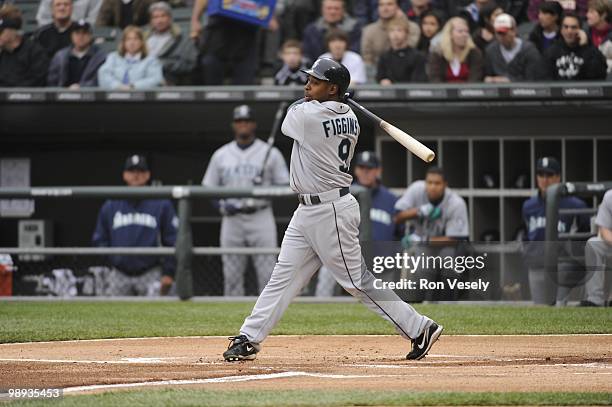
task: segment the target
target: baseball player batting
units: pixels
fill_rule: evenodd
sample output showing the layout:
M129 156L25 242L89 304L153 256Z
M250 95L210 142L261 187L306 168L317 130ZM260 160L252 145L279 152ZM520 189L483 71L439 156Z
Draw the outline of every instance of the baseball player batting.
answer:
M412 349L405 358L413 360L423 359L442 332L443 327L427 317L420 314L391 290L379 290L375 293L365 288L371 286L374 277L365 267L358 236L360 219L359 202L348 192L352 179L349 169L360 131L359 123L351 108L343 102L343 96L350 82L350 74L346 67L330 59L322 58L317 60L311 69L303 71L308 75L308 81L304 88L304 98L291 105L281 127L282 133L294 140L290 164L290 186L297 193L300 204L294 213L285 233L278 260L268 283L259 297L250 316L245 319L238 336L230 337L228 349L223 354L226 361L252 360L260 350L263 342L280 319L288 306L322 265L329 269L335 279L344 289L393 325L402 337L412 341Z

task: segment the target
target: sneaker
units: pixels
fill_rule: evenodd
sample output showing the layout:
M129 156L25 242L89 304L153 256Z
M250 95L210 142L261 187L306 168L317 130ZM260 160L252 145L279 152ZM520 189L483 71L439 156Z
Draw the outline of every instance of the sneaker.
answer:
M433 321L429 326L425 328L424 332L412 341L412 349L410 353L406 356L406 359L411 360L419 360L424 358L441 334L443 330L443 326L439 325Z
M249 341L245 335L240 335L227 338L231 341L227 350L223 354L224 359L229 362L245 360L254 360L256 357L256 355L259 351L259 345L254 344Z

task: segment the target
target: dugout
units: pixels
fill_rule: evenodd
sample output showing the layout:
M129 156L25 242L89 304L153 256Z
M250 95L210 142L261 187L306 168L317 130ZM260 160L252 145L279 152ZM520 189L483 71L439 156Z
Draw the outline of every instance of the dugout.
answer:
M608 159L612 148L612 85L608 82L579 83L511 84L501 86L482 84L458 85L398 85L391 87L363 86L356 89L354 98L376 113L429 145L438 154L436 162L449 172L449 183L468 201L471 238L476 241L491 235L502 241L513 241L519 226L521 203L533 193L535 158L542 155L556 155L563 165L563 181L590 182L612 179L612 165ZM199 183L213 150L231 139L230 125L232 108L239 103L251 103L258 119L258 135L266 139L280 101L301 98L300 88L256 87L200 87L196 88L167 88L144 92L119 92L92 90L69 92L64 89L0 89L0 158L29 158L32 186L91 185L121 185L121 167L126 155L138 152L149 156L155 182L166 185ZM51 201L38 201L32 218L52 220L54 228L53 242L58 246L85 246L89 244L101 200ZM375 149L382 157L385 183L399 193L411 181L423 177L426 166L361 117L362 134L358 149ZM204 200L194 205L194 245L217 245L219 217ZM17 246L17 218L1 217L0 222L0 246ZM285 200L275 204L280 235L297 202ZM288 158L292 144L287 138L277 137L277 146Z

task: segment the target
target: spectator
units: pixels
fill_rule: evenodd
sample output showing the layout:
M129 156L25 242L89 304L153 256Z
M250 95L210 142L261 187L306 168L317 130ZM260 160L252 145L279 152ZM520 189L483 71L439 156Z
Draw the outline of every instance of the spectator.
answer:
M483 7L491 3L492 0L475 0L467 5L464 9L459 12L459 16L464 18L469 24L469 29L470 33L474 32L478 28L480 20L480 12Z
M105 62L98 71L98 79L100 87L107 89L125 90L138 89L145 89L163 85L163 77L161 64L157 58L152 56L148 55L147 46L142 32L140 28L133 26L129 26L124 29L120 45L119 50L109 54Z
M321 8L320 1L304 0L279 0L276 4L276 16L280 26L281 36L284 41L291 40L289 39L302 41L305 28L319 17Z
M351 85L366 83L366 73L364 61L358 53L348 50L348 38L347 34L339 30L330 30L326 36L326 42L329 52L323 54L318 58L330 58L343 64L349 71L351 79Z
M469 227L467 206L463 198L449 188L444 171L437 167L429 167L423 180L413 182L395 205L396 214L393 221L397 224L402 224L408 221L409 227L402 241L403 246L408 249L420 244L435 243L434 245L418 246L418 254L423 253L427 255L454 256L458 254L462 247L456 243L469 240ZM415 276L424 277L423 273L432 274L427 276L429 281L436 281L442 278L456 278L460 277L454 270L438 269L436 270L418 270ZM452 298L448 298L449 292L425 293L421 291L414 293L412 300L422 301L425 294L434 294L433 299L455 299L456 293L452 293Z
M256 177L261 176L261 185L285 185L289 183L289 176L286 164L280 151L274 147L270 151L268 144L257 138L255 132L257 125L250 107L242 104L234 109L232 127L235 139L215 151L209 163L202 181L203 185L209 187L224 187L233 188L254 186ZM271 202L266 199L244 199L233 198L218 201L218 206L223 218L221 225L220 244L221 248L240 247L277 247L277 232ZM243 296L245 291L244 280L247 264L247 255L222 255L224 283L224 296ZM270 277L276 261L276 255L261 254L251 256L256 271L259 291L263 290ZM268 151L270 152L265 168L262 168Z
M380 11L379 6L380 3L379 0L351 0L353 16L359 20L361 26L365 26L378 20L380 16L379 11ZM410 6L410 0L398 0L397 2L400 10L408 10Z
M281 51L281 58L284 64L275 76L275 84L284 86L289 85L295 85L302 86L306 84L308 75L301 71L306 68L302 51L302 47L300 42L296 40L288 40L283 45Z
M107 200L101 207L92 240L95 247L153 247L164 246L175 247L178 223L173 205L169 200L135 199L129 200ZM175 271L175 263L173 258L169 257L160 258L155 256L128 256L116 255L110 257L111 269L105 294L109 296L125 296L130 295L147 296L166 295L173 284ZM130 187L143 187L149 183L151 173L145 157L138 155L127 157L123 172L123 180Z
M71 32L74 25L71 19L72 11L72 0L52 0L52 22L36 30L32 35L32 39L40 44L47 52L49 57L53 57L57 51L70 45L71 41Z
M395 19L407 20L405 15L398 6L397 0L378 0L378 10L379 20L364 27L361 39L361 54L368 70L373 71L377 65L379 57L390 48L389 40L387 30L389 22ZM416 47L420 34L420 30L417 24L409 21L410 28L409 47Z
M610 33L606 41L600 45L600 50L606 59L607 63L607 80L612 82L612 33Z
M200 50L200 66L202 70L202 80L205 85L222 85L226 77L226 71L231 70L231 85L250 85L255 83L257 66L256 62L257 48L256 40L259 31L259 27L226 17L218 16L208 16L206 27L203 31L200 20L208 3L208 0L195 0L193 8L191 23L191 38L198 41Z
M373 151L364 151L357 154L355 158L354 176L355 184L362 186L370 190L371 194L370 220L371 224L371 242L384 242L397 241L403 237L404 228L402 224L397 224L392 221L395 214L395 204L398 198L381 183L382 167L378 157ZM337 284L332 275L326 267L320 267L315 294L318 297L329 297L333 295ZM380 253L382 248L376 245L372 248L377 252L373 255L392 254L390 253Z
M421 17L420 24L420 29L421 33L416 48L427 56L429 54L431 42L434 37L438 35L443 25L443 19L440 13L434 10L434 11L425 12Z
M559 1L559 4L562 6L564 14L567 13L577 15L580 19L584 19L586 16L588 0L573 0L571 1ZM557 1L555 0L529 0L528 12L528 17L530 21L537 21L539 13L541 3L549 1Z
M587 17L588 30L587 35L589 42L593 45L598 48L609 38L612 31L612 26L609 22L612 13L611 6L612 3L608 0L590 0L588 4Z
M540 9L538 15L538 21L529 35L529 40L536 46L540 53L544 53L555 41L559 40L560 36L561 19L563 15L563 10L560 4L556 1L548 1L540 4Z
M499 83L523 81L536 81L544 78L543 62L540 54L534 45L517 37L516 23L513 17L505 13L498 16L494 22L494 27L496 40L487 47L485 55L485 82L490 83Z
M47 71L49 63L49 58L46 52L38 43L25 39L21 33L22 21L21 13L13 4L0 8L0 87L26 87L45 86Z
M388 26L388 32L391 48L380 57L378 64L376 80L382 85L390 85L394 83L421 82L427 82L427 77L425 70L426 58L421 52L408 46L409 26L405 20L394 20Z
M357 20L347 14L345 10L345 0L323 0L321 9L322 16L312 23L308 25L304 31L303 40L303 48L305 56L311 61L315 61L317 57L325 52L326 48L325 37L331 29L337 29L345 32L349 38L349 49L358 53L361 34L361 27Z
M590 238L587 243L585 249L585 260L587 271L587 280L585 284L585 299L579 304L582 306L605 306L610 298L610 287L612 274L612 189L606 192L599 207L595 221L595 223L598 227L598 232L597 236Z
M407 9L406 14L409 20L419 24L423 14L429 11L433 10L431 3L431 0L411 0L411 6Z
M56 53L51 62L47 78L47 85L55 87L68 87L72 89L78 89L82 87L95 87L98 85L97 76L98 70L104 62L107 54L93 43L93 37L90 23L84 20L79 20L74 26L71 35L72 45L62 49Z
M520 26L525 23L528 23L527 11L529 4L529 0L509 0L505 8L506 12L514 17L516 21L518 26Z
M73 0L72 13L71 17L72 21L85 20L93 26L96 22L102 1L103 0ZM52 11L52 0L41 0L36 16L36 19L39 27L49 24L53 22Z
M606 59L599 50L592 45L588 44L580 45L580 19L575 15L568 14L562 19L561 34L560 41L555 43L547 49L544 55L545 63L548 73L548 78L554 80L602 80L606 78L606 72L607 68Z
M481 52L484 52L487 46L495 40L495 31L493 25L494 19L505 11L495 3L491 2L480 9L479 23L479 27L472 36L474 42Z
M149 22L149 7L156 0L102 0L96 23L99 26L118 27L122 29L130 25L141 26L146 26Z
M483 75L483 60L482 55L470 37L468 24L462 17L452 17L445 25L442 31L439 44L434 49L430 51L428 65L427 65L429 80L436 83L445 82L478 82L482 81Z
M523 220L526 228L525 243L523 252L529 275L529 282L532 300L537 304L553 305L558 302L560 306L566 301L569 291L568 287L562 286L557 287L553 277L547 274L543 264L546 220L545 216L546 210L545 198L547 187L560 183L561 167L558 161L552 157L542 157L537 160L536 169L537 195L524 202L522 209ZM580 216L559 214L558 232L567 233L576 221L579 232L588 231L590 227L588 216L582 215ZM581 209L586 207L585 203L576 197L562 197L558 206L563 209ZM560 282L576 271L577 264L562 261L558 266Z
M173 24L172 13L169 5L165 2L156 2L150 6L150 14L151 28L145 34L147 46L150 55L159 59L162 65L164 78L168 85L178 85L189 81L192 73L196 65L197 57L197 51L192 40L186 34L182 33L178 25Z

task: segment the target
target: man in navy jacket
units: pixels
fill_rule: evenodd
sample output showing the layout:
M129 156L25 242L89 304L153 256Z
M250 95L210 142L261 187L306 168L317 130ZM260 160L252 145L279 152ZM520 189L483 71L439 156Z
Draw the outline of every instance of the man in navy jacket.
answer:
M569 262L559 262L558 267L558 278L549 275L544 268L544 248L546 221L546 205L545 196L547 188L560 182L561 167L558 161L553 157L543 157L537 160L536 171L538 193L523 203L522 214L526 229L524 249L524 258L529 271L529 281L532 300L537 304L556 305L564 305L571 288L568 284L563 284L564 280L581 271L578 264ZM559 214L558 231L562 233L569 233L574 226L580 233L590 230L590 224L589 217L584 215ZM586 208L586 204L578 198L569 196L561 199L559 205L559 209L579 209Z
M82 87L95 87L98 85L97 80L97 72L106 59L106 53L101 49L92 43L93 37L90 24L84 20L80 20L74 23L71 35L71 45L60 50L55 54L51 62L47 78L47 85L57 87L69 87L72 89L78 89Z
M178 222L173 205L169 200L134 199L132 200L107 200L101 208L93 238L93 245L99 247L158 247L160 242L164 246L175 246ZM156 256L126 256L117 255L109 257L112 267L108 280L106 295L149 295L167 294L173 282L175 267L174 259L168 258L161 259ZM145 156L133 155L126 160L122 177L128 186L135 187L145 186L149 181L151 175Z

